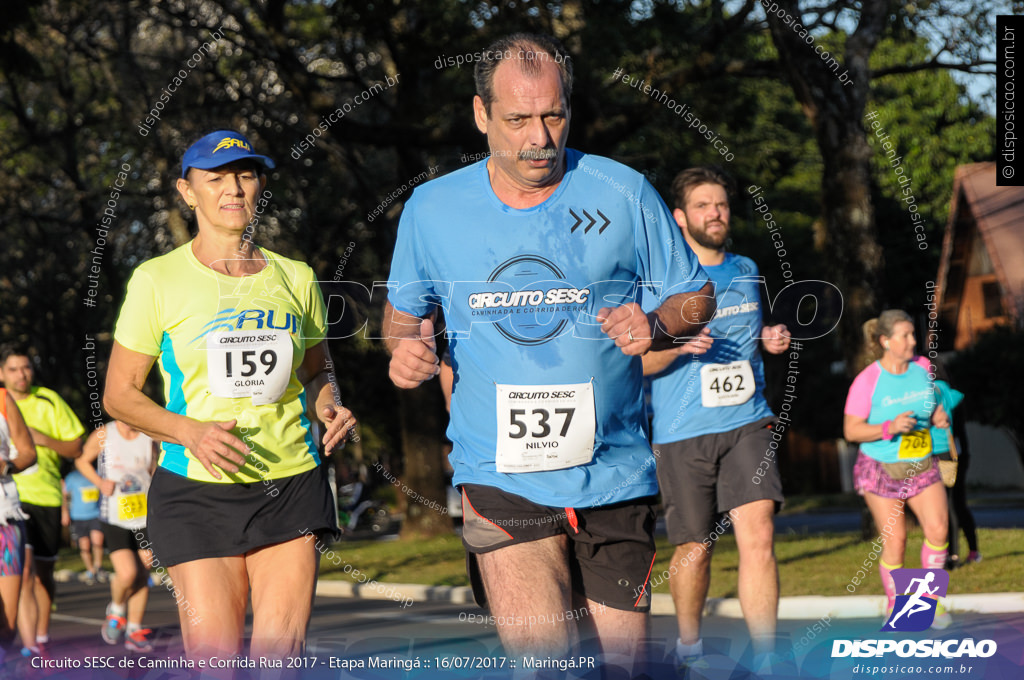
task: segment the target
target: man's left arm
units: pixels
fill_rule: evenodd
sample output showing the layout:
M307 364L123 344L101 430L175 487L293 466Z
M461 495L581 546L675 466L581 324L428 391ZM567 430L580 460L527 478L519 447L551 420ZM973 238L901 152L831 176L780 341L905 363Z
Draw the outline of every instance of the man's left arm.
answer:
M73 460L83 454L83 443L82 438L85 433L85 429L68 404L58 395L51 393L49 399L53 404L52 420L48 429L52 434L44 433L34 428L30 428L30 433L36 446L42 446L50 448L63 458Z
M51 437L33 428L28 429L36 446L43 446L51 449L58 453L61 457L72 460L78 457L82 454L82 441L80 437L70 440L62 440Z
M707 281L701 289L695 292L675 294L666 299L664 303L649 314L653 336L651 349L658 350L673 348L675 339L697 337L715 314L717 306L714 295L715 291L713 282Z
M653 311L645 314L639 304L634 302L614 308L602 308L597 315L597 319L602 322L601 330L614 340L624 354L632 356L642 355L646 352L670 349L677 346L674 341L678 338L692 338L698 336L714 314L716 307L713 284L709 281L698 291L672 295Z
M698 260L683 238L668 207L647 180L641 180L638 190L639 199L634 217L636 226L638 269L642 282L660 281L669 295L661 300L658 307L646 313L636 301L614 308L601 308L596 317L602 322L601 330L614 340L623 353L632 356L641 355L650 350L659 351L673 348L678 338L695 338L711 319L716 309L714 285L701 268ZM671 293L673 289L684 292ZM701 284L698 290L691 290Z

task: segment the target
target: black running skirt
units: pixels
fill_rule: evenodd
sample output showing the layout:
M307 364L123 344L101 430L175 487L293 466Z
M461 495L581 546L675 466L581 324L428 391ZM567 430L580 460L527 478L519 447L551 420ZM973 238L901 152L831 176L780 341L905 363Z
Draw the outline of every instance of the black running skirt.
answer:
M160 468L155 472L148 494L147 528L157 563L165 567L200 559L241 555L258 548L288 541L309 533L339 536L336 512L326 475L327 466L322 466L290 477L246 483L215 483L195 481Z

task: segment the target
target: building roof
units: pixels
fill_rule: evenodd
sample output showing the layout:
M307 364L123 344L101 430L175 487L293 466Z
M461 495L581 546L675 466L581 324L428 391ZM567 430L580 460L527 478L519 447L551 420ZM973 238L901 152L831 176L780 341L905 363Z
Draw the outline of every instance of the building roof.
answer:
M997 165L993 161L959 166L955 171L952 203L944 237L938 280L941 300L945 296L949 267L958 224L962 225L961 214L966 210L973 219L1002 290L1004 307L1012 317L1019 319L1023 311L1020 306L1024 303L1024 187L996 186Z

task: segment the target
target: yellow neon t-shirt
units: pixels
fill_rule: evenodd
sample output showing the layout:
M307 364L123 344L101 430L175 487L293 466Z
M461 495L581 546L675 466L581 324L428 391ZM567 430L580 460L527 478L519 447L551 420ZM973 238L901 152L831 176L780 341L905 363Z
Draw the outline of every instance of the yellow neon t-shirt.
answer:
M51 438L63 441L72 441L81 437L85 432L84 427L65 401L51 389L33 385L28 396L18 401L17 405L27 425ZM59 507L62 503L60 464L61 459L57 452L47 447L36 445L37 462L25 470L13 475L22 502L47 507Z
M191 242L167 254L145 262L133 271L115 329L114 339L127 349L158 358L167 410L201 421L238 420L232 432L249 445L246 465L237 473L225 473L220 481L211 476L183 445L163 443L159 466L197 481L230 483L264 481L292 476L316 467L320 461L306 414L306 394L295 373L307 349L321 342L326 333L324 302L313 272L306 264L260 249L268 264L257 274L241 277L226 276L206 267L195 258Z

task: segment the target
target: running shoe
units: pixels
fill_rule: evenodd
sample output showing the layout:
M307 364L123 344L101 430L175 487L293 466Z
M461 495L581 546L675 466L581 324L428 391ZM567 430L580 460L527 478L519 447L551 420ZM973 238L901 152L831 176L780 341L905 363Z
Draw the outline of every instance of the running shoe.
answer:
M767 654L755 656L752 677L765 679L774 678L799 678L799 672L791 651L785 655L773 652Z
M970 551L965 561L965 564L974 563L980 563L982 560L982 556L979 551Z
M22 647L19 655L11 655L15 658L3 666L2 680L42 680L54 672L43 669L43 665L52 658L45 651L37 647L30 648Z
M36 668L33 659L42 657L37 649L21 647L19 658L12 664L11 677L18 678L18 680L33 680L40 677L43 671Z
M32 648L26 647L22 647L20 651L20 656L25 660L29 660L35 657L45 660L50 660L51 658L45 646L36 642L36 646Z
M81 581L87 585L95 585L97 581L96 575L91 571L86 570L81 576Z
M151 629L146 628L144 629L139 629L126 633L124 646L126 650L133 652L144 653L149 653L154 651L154 646L149 637L152 632Z
M676 657L676 677L688 680L702 680L710 674L711 666L707 660L703 655L690 655L683 657Z
M675 662L676 678L683 680L717 680L721 678L744 677L741 673L743 669L737 665L736 660L717 654L706 653L702 655L690 655L682 657L671 655Z
M118 616L111 613L111 605L107 605L105 621L101 629L101 634L104 641L110 645L114 645L118 643L124 635L126 627L126 620L124 616Z
M931 628L938 630L943 630L949 627L952 623L951 615L947 612L941 601L937 602L935 616Z

